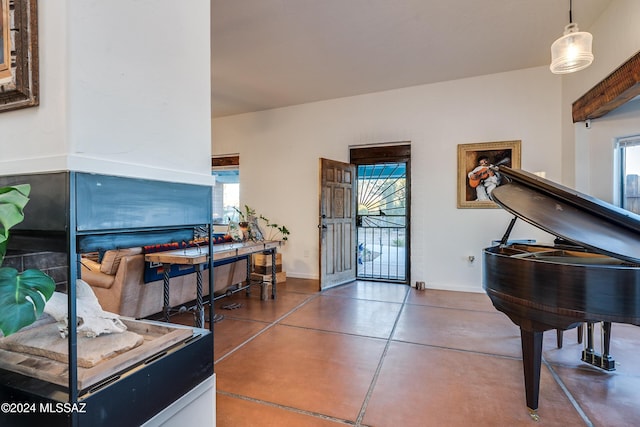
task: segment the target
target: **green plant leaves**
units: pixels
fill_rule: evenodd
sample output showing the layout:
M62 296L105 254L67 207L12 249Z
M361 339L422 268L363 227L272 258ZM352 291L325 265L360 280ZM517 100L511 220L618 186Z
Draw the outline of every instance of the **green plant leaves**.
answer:
M23 210L29 200L28 196L30 192L30 184L19 185L6 187L0 187L0 266L2 265L6 251L9 234L9 229L15 225L23 221L24 217Z
M42 314L47 300L51 297L55 289L55 283L52 278L39 270L29 269L21 273L13 268L0 267L0 330L7 336L32 323Z
M55 289L55 281L40 270L30 269L19 274L15 268L1 267L5 257L9 235L10 228L23 221L24 217L23 209L29 200L28 196L31 188L29 184L23 184L14 186L0 187L0 330L7 336L32 323L42 314L47 300L51 297Z

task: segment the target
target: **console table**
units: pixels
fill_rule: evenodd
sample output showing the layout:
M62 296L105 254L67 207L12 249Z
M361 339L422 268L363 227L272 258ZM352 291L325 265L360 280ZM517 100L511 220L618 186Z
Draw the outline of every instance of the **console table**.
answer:
M204 308L202 290L202 271L209 260L209 251L208 247L194 247L153 253L145 255L145 260L149 262L161 263L163 267L163 320L169 322L170 300L170 268L172 264L185 265L191 265L195 267L197 280L196 297L197 310L195 327L204 327ZM263 242L239 242L214 245L213 250L213 262L243 257L256 253L270 253L272 257L272 299L276 299L276 251L281 241L265 241ZM247 289L250 284L250 277L251 269L250 262L247 262ZM261 299L267 299L265 292L261 292ZM263 290L266 284L262 283Z

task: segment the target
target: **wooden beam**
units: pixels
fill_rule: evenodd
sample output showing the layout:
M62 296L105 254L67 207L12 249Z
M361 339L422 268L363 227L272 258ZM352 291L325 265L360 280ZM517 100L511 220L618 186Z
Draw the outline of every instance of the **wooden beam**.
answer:
M223 156L221 157L212 157L211 163L212 167L233 166L239 166L239 156Z
M385 146L379 146L355 148L350 148L350 163L355 164L379 163L383 161L398 162L406 160L411 157L411 148L410 141L402 144L397 144Z
M640 95L640 52L638 52L621 66L604 79L573 103L572 108L572 112L573 122L584 121L588 119L593 119L601 117L639 95Z

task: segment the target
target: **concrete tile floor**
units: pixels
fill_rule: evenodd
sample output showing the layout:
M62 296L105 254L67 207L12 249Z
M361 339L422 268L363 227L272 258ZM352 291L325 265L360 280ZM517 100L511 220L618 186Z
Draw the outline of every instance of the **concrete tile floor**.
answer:
M578 344L574 330L565 332L563 349L557 349L555 331L545 333L539 410L540 422L531 421L525 403L519 330L505 315L495 310L485 294L431 290L419 291L403 285L371 282L355 282L319 293L318 281L290 278L278 287L277 300L260 301L257 290L248 297L242 292L216 302L214 310L225 318L214 325L214 367L217 377L217 426L338 426L343 425L392 427L429 426L640 426L640 367L636 354L640 346L640 327L613 324L612 353L619 365L615 372L603 372L579 361L582 344ZM226 310L221 307L230 303L242 304L238 309Z

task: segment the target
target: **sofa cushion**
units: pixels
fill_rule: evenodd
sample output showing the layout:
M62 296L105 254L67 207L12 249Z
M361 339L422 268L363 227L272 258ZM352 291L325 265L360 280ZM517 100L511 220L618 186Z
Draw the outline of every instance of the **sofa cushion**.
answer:
M95 287L99 288L110 289L114 283L117 276L100 273L101 272L86 269L82 268L82 279L88 283L89 283L91 287Z
M121 261L122 257L126 256L135 255L142 253L142 248L138 247L139 248L130 248L111 250L106 251L103 256L101 264L100 271L105 274L114 275L116 274Z

